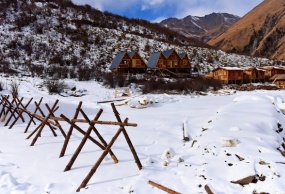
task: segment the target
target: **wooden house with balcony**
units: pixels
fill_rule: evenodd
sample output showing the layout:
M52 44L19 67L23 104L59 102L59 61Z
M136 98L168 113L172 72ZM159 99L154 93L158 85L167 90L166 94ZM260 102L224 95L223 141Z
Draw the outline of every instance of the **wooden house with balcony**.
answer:
M265 72L267 72L263 69L252 67L246 67L241 69L243 69L243 83L250 83L265 82Z
M221 81L222 83L227 84L243 84L243 69L236 67L219 67L213 70L213 78Z
M270 81L270 77L271 79L274 75L279 74L285 74L285 68L281 66L263 66L265 67L261 67L259 68L265 70L265 81Z
M179 53L180 61L180 62L177 70L182 73L186 73L190 74L191 72L191 67L192 69L191 65L190 60L186 52L181 52Z
M185 53L179 53L179 54L173 49L172 49L162 52L155 52L150 55L148 62L148 67L152 70L157 73L163 74L167 74L178 77L181 73L185 73L189 75L190 75L191 71L191 65L187 54Z
M109 69L116 72L125 73L130 73L134 74L139 73L145 73L147 68L147 66L145 62L142 58L137 51L125 52L127 51L122 51L118 53L112 62L112 63Z

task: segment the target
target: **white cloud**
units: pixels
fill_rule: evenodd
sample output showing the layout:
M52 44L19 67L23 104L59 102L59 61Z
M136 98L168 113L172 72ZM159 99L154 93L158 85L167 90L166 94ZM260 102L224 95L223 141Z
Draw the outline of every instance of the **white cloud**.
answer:
M79 4L88 4L102 11L109 11L117 14L124 15L128 15L128 11L129 12L139 11L138 12L138 15L142 15L139 12L142 11L151 11L157 15L153 16L158 18L153 21L158 21L161 17L166 15L165 13L171 17L183 18L189 15L198 16L204 16L211 13L216 12L224 12L236 15L242 16L248 12L252 9L264 0L180 0L178 3L173 0L73 0L74 3Z

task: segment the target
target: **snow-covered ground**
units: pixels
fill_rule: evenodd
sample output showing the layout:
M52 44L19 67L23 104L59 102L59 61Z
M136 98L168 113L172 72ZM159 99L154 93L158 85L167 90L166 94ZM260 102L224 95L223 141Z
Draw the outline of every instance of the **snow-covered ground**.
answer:
M121 134L111 149L120 161L116 165L108 154L85 188L81 189L80 193L118 194L122 193L166 193L148 184L150 180L183 194L189 194L206 193L205 184L216 194L265 193L276 194L285 193L285 159L280 152L283 152L285 117L279 107L284 107L285 97L285 91L264 91L221 93L204 96L186 95L169 95L165 94L141 96L132 90L130 101L115 102L118 111L122 119L129 118L129 123L136 123L138 127L125 127L128 133L143 166L142 170L138 169L124 136ZM8 126L4 127L5 122L0 122L0 194L35 194L48 193L53 194L74 193L97 160L103 152L98 146L88 140L70 171L63 171L83 138L82 134L74 130L64 157L59 158L64 139L59 130L55 130L58 136L54 137L49 128L45 127L40 137L34 146L30 146L34 137L26 139L39 123L30 127L28 132L24 133L28 119L25 114L26 122L19 120L11 130ZM108 121L117 121L113 113L110 103L96 103L100 101L114 99L114 91L103 87L95 82L75 82L71 80L65 81L75 85L77 90L84 91L85 95L81 97L65 97L58 95L48 95L45 89L37 88L41 80L26 78L21 81L20 88L20 96L24 98L24 104L33 96L33 102L28 108L32 113L34 109L34 102L43 97L42 110L47 111L43 103L53 104L57 98L59 102L59 109L55 112L55 116L62 114L72 119L79 101L83 102L82 108L87 114L90 119L94 118L100 108L104 110L99 120ZM118 126L101 125L94 125L108 143L118 130ZM253 183L241 185L234 182L247 177L251 177ZM60 122L66 133L70 127L67 122ZM89 125L80 123L79 126L86 131ZM190 141L183 141L183 128L184 134ZM6 90L0 94L4 95L10 92ZM99 140L93 132L91 136ZM79 113L79 119L84 117ZM10 82L3 79L5 84Z

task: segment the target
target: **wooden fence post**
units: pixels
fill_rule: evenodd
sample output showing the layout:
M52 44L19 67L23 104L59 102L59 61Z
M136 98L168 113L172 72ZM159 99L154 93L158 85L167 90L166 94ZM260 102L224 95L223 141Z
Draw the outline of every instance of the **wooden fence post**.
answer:
M128 144L134 157L136 163L140 171L142 169L142 165L139 159L132 143L123 125L122 127L121 125L123 133ZM114 104L115 103L111 103L112 108L116 118L117 118L118 122L122 122L118 112Z
M71 137L74 126L72 124L69 129L62 148L60 154L59 158L60 157L63 157L67 148L70 138ZM73 119L76 119L78 116L80 109L82 105L82 101L80 101L78 105L75 113Z

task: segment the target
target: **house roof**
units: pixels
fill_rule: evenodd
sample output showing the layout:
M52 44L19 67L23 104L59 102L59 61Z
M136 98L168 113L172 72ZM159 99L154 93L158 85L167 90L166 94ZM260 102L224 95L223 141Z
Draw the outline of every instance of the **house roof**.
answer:
M270 78L270 81L275 81L273 80L277 81L276 80L278 81L285 80L285 74L275 74L274 76Z
M179 55L180 58L182 59L186 54L186 52L180 52Z
M162 52L154 52L156 53L152 53L149 58L148 62L147 66L148 64L148 67L153 68L155 68L157 64L159 57L161 53Z
M132 58L136 52L137 51L131 51L129 52L128 53L129 57L131 57Z
M167 58L169 57L174 50L175 49L168 49L170 50L163 51L163 55Z
M123 58L123 56L127 53L124 51L120 51L113 60L111 66L109 68L110 70L114 69L118 67L120 63Z

